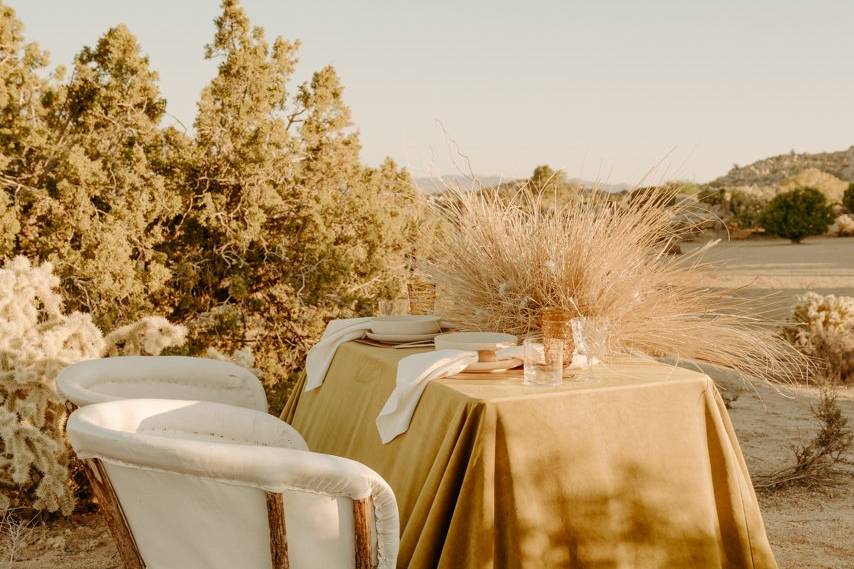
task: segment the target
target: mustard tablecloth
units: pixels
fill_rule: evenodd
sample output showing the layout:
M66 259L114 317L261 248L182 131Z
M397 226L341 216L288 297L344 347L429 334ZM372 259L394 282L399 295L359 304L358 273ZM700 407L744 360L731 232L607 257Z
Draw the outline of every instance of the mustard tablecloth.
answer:
M469 375L435 381L428 386L416 410L409 431L385 446L381 442L374 422L394 385L397 360L415 350L396 350L348 342L338 350L321 388L305 394L298 384L281 417L301 431L311 450L348 457L370 466L386 479L396 494L401 518L400 568L576 567L593 568L776 568L746 465L722 400L710 379L700 373L640 360L609 364L595 381L544 388L524 386L518 372L486 376Z

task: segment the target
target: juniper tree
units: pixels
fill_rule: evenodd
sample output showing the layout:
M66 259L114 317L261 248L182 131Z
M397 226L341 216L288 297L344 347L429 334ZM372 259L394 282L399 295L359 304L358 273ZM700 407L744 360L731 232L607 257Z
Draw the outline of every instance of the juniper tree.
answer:
M25 43L22 24L16 17L14 10L0 2L0 233L0 255L7 256L15 250L17 236L20 230L18 196L26 193L34 185L31 158L43 148L50 133L45 120L46 110L42 100L52 92L50 82L41 74L47 65L48 57L35 43Z
M12 208L20 227L13 243L6 239L5 254L16 253L53 262L71 308L92 312L100 325L112 327L152 310L170 275L165 256L156 249L165 237L164 223L177 213L180 201L163 172L169 167L164 158L169 156L167 138L158 125L166 107L156 85L157 77L130 31L123 25L109 30L94 47L84 48L75 59L72 76L67 84L49 83L38 78L37 71L47 60L32 44L26 48L30 63L24 58L18 68L1 72L6 83L14 83L22 75L31 94L28 110L2 104L3 113L28 126L18 128L10 135L18 141L17 148L4 149L6 194L0 202L0 220L4 220L3 207ZM13 36L19 26L6 23Z
M183 217L178 227L180 250L172 253L177 262L175 288L179 293L176 317L190 322L196 350L213 341L216 348L231 352L249 345L256 351L256 363L270 385L301 367L309 342L318 336L327 317L354 314L368 309L377 293L389 290L402 263L406 222L403 207L412 187L407 174L389 162L375 170L364 168L359 161L359 141L343 98L343 88L333 68L325 66L291 93L290 84L295 66L298 43L278 38L269 45L261 28L253 27L237 0L225 0L206 57L219 60L218 74L203 91L195 124L196 136L190 153Z

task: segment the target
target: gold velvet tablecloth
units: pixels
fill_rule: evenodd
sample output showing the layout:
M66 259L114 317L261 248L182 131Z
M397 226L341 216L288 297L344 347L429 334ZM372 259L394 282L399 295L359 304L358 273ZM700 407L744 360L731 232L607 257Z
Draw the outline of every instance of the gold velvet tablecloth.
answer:
M640 360L608 364L594 381L549 388L523 386L520 371L488 376L470 374L431 382L422 396L407 432L383 446L374 421L394 386L398 359L417 350L399 350L349 343L339 348L321 388L305 394L299 384L281 416L301 432L312 450L351 458L370 466L386 479L396 494L401 518L400 568L576 567L591 568L776 568L743 456L720 396L710 379L700 373Z

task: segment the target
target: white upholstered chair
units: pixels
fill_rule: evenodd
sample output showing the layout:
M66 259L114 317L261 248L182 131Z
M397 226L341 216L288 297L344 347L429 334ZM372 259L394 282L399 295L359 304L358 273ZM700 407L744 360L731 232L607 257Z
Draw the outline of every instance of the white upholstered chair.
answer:
M267 411L267 399L261 382L248 370L231 362L213 359L178 356L121 356L79 362L62 370L57 378L57 387L61 394L77 407L121 399L150 398L213 401L263 411Z
M126 537L119 545L126 569L217 569L394 568L399 544L398 510L392 490L376 472L352 460L292 448L291 429L283 422L265 413L211 402L136 399L94 404L77 409L68 420L67 430L71 445L97 476L96 495L114 496L114 508L106 514L111 524L119 524Z

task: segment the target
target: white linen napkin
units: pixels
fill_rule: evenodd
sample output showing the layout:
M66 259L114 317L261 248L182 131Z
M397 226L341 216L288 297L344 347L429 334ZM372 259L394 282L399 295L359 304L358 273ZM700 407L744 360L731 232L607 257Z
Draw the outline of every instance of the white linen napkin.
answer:
M399 361L397 370L396 385L377 418L376 423L382 442L386 444L399 435L407 431L416 407L427 385L433 380L457 374L470 364L478 361L478 354L473 351L445 349L406 356Z
M323 383L326 373L339 346L343 343L362 338L371 327L374 317L360 317L362 318L339 319L330 321L327 326L321 339L309 350L306 360L306 383L303 391L307 392L317 388Z

